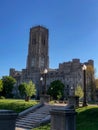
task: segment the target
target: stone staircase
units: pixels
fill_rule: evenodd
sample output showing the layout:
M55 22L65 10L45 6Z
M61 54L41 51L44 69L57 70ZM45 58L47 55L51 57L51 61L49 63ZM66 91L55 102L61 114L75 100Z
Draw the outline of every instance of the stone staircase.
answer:
M51 105L45 105L41 107L36 109L35 111L32 111L27 114L23 116L18 117L16 123L16 127L19 128L23 128L27 130L29 130L33 128L38 126L44 122L50 119L50 115L49 112L52 107L53 109L53 106Z

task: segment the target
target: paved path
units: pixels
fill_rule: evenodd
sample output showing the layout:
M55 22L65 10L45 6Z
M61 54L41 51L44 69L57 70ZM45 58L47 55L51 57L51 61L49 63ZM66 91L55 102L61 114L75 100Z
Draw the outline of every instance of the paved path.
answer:
M16 127L16 129L14 130L27 130L25 129Z

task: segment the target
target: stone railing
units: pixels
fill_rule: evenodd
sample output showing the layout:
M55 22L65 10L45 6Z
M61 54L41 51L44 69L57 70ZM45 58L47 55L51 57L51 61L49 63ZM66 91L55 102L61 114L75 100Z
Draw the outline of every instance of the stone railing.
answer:
M68 106L67 106L63 108L55 108L50 111L51 117L51 130L76 130L76 113L74 107L75 106L70 106L72 105Z
M18 115L17 113L16 113L12 110L0 110L0 130L15 130L15 127L16 119Z

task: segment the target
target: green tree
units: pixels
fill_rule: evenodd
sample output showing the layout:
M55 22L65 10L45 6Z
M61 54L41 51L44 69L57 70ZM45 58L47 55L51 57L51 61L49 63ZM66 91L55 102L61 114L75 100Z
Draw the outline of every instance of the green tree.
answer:
M64 85L60 80L56 80L52 82L51 82L50 86L47 92L52 98L56 100L64 97Z
M98 89L98 78L96 79L95 80L96 89Z
M28 101L29 101L30 97L36 94L36 90L35 85L32 81L29 81L29 83L25 83L25 82L19 85L19 88L18 88L21 96L25 96L25 100Z
M81 86L77 86L75 90L75 96L79 96L80 100L83 96L83 90Z
M0 92L4 91L3 90L3 83L1 79L0 80Z
M35 85L32 81L28 81L30 82L25 86L25 93L28 98L36 94L36 90Z
M16 82L16 81L13 77L9 76L5 76L2 78L3 86L3 92L2 90L3 96L8 97L12 97L12 91L14 86Z
M27 85L27 83L23 82L25 83L20 84L18 88L21 96L22 98L25 97L26 93L25 94L25 89Z
M96 88L95 81L95 71L93 67L94 66L88 65L87 68L86 72L88 73L86 73L87 79L87 90L89 95L91 99L91 101L94 101L95 99L95 92Z

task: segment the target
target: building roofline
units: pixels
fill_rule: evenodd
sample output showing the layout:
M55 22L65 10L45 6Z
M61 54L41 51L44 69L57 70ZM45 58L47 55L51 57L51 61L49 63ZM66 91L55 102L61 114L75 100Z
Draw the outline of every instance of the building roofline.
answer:
M43 29L47 30L49 29L42 25L37 25L30 28L31 29Z

